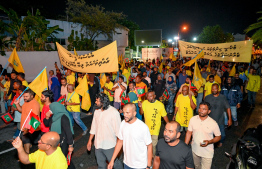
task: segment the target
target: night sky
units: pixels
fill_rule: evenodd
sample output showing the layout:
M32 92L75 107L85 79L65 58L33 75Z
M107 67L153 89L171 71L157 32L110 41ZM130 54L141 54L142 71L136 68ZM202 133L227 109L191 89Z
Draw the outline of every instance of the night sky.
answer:
M205 26L213 26L217 24L220 25L225 32L234 33L242 33L251 24L257 22L257 20L262 14L257 14L258 11L262 11L262 0L237 1L235 0L201 0L197 1L175 0L123 0L119 1L113 0L88 0L87 3L94 5L100 5L109 11L122 12L126 15L128 19L137 23L141 29L162 29L163 38L166 39L172 38L177 35L178 31L181 31L183 25L187 25L189 29L185 32L180 32L180 37L190 40L195 36L199 35ZM26 13L26 10L31 10L31 5L35 8L39 8L42 14L47 18L54 19L59 15L64 15L66 5L65 0L44 0L40 1L34 0L25 0L21 1L15 0L10 0L1 5L7 8L12 8L22 15Z

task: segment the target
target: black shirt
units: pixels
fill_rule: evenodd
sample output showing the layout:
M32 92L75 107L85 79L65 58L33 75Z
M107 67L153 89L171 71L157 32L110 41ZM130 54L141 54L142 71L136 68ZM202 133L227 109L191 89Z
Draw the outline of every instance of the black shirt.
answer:
M159 140L157 145L156 148L156 157L157 155L160 159L160 165L159 169L185 169L186 167L190 168L194 168L194 165L192 151L190 147L182 141L180 140L178 144L175 146L171 146L167 144L163 138Z

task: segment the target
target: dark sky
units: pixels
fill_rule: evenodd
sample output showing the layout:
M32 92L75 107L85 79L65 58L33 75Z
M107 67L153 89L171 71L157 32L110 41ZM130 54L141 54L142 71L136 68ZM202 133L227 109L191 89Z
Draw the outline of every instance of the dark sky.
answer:
M162 34L164 39L174 38L183 25L187 25L189 29L185 32L180 33L181 38L186 38L189 40L200 33L205 26L212 26L219 24L225 32L234 33L242 33L250 24L255 23L262 14L257 14L258 11L262 11L262 0L250 0L246 1L234 0L200 0L196 1L190 0L134 0L89 0L85 2L95 5L102 5L105 9L109 11L122 12L126 15L128 19L137 23L141 29L162 29ZM42 14L50 17L64 14L66 0L44 0L40 1L36 0L25 0L21 1L15 0L5 1L5 4L0 4L10 9L10 7L23 14L31 6L40 8Z

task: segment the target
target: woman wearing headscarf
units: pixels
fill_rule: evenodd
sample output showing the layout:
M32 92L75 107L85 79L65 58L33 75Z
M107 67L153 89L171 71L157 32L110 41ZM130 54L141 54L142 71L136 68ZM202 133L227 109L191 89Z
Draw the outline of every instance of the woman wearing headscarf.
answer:
M176 93L177 87L176 82L174 80L173 76L169 76L167 81L166 85L165 85L168 92L169 98L168 97L168 102L166 108L166 112L171 114L172 113L174 112L174 108L173 103Z
M50 109L50 111L46 113L46 117L43 121L45 125L46 126L50 127L50 131L52 131L57 132L60 136L60 146L62 151L66 158L68 154L68 152L72 153L74 149L73 146L73 135L74 133L71 121L69 120L70 118L68 113L63 105L57 102L54 102L49 105ZM70 166L67 168L75 168L75 167L71 160ZM52 115L50 118L50 114L52 113Z
M61 87L59 82L57 78L58 77L52 77L51 80L51 91L53 92L54 96L54 100L55 102L59 99L60 95L60 93Z
M162 78L161 74L158 74L157 79L154 85L153 86L156 96L156 99L159 100L160 100L160 98L162 95L165 89L165 82Z

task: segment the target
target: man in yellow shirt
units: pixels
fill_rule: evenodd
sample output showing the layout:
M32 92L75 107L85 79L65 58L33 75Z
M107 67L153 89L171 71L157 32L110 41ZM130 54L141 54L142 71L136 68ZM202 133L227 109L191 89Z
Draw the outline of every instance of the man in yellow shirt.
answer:
M23 73L18 73L17 78L19 80L23 83L21 84L25 86L28 87L28 83L25 79L25 74Z
M248 82L247 85L246 89L248 92L248 103L250 107L255 107L256 92L257 93L259 91L260 87L260 77L257 73L256 69L250 68L250 73L247 73Z
M104 93L108 96L110 103L111 107L112 105L113 107L114 97L110 95L110 93L114 85L110 80L110 75L106 73L105 76L106 74L106 82L103 88L104 89Z
M81 127L83 131L82 135L86 135L88 130L84 123L82 121L80 117L80 102L79 95L75 92L74 91L74 86L71 84L70 83L67 87L68 92L67 99L65 103L66 107L67 105L67 109L69 112L70 117L73 125L75 120L77 124Z
M67 84L72 84L75 88L75 76L69 68L66 73L67 77L66 76L67 82Z
M67 161L63 153L62 152L60 147L58 147L58 146L60 142L60 137L58 133L54 132L46 132L41 138L38 142L38 148L40 149L33 153L29 154L26 153L23 147L23 145L21 140L18 136L12 143L12 145L17 149L18 153L19 160L24 164L36 163L35 164L35 168L38 169L66 169L68 168Z
M214 69L211 70L211 75L208 76L206 80L207 81L209 81L209 78L212 74L214 77L214 81L218 83L220 87L221 85L221 78L216 74L216 70Z
M204 91L203 99L206 99L204 98L212 93L211 91L213 83L214 84L218 84L219 86L219 92L221 90L220 85L214 80L214 76L212 75L209 76L209 81L205 84Z
M163 103L157 100L156 101L156 96L154 91L153 90L149 90L147 94L147 101L146 99L143 103L139 102L138 101L139 111L142 116L144 114L145 123L148 127L151 135L153 147L153 155L155 155L157 142L158 142L158 138L160 130L161 124L161 118L162 116L166 123L168 123L169 122L165 108Z
M173 120L177 121L181 126L181 133L185 127L186 132L190 120L193 116L193 111L196 107L196 100L194 96L193 96L191 92L189 92L189 88L188 86L184 86L182 89L182 94L181 94L177 97L177 101L175 107L174 115Z

